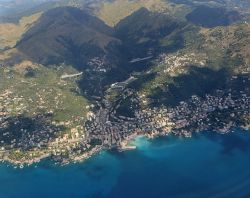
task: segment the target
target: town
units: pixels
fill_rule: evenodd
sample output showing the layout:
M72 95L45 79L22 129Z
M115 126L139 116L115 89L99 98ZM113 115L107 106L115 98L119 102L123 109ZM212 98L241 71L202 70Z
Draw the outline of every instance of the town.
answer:
M127 142L136 135L142 134L151 137L165 135L172 133L181 136L190 137L193 132L214 131L221 133L226 133L232 131L235 127L248 128L249 126L250 105L249 88L250 79L247 74L240 79L245 83L244 90L218 90L212 95L207 94L204 98L194 95L187 101L183 101L178 105L174 107L158 107L142 109L140 107L142 97L140 97L133 90L125 88L122 93L112 105L108 100L104 99L99 105L99 110L95 113L90 114L85 126L88 136L93 142L98 143L108 148L119 147L121 150L124 146L124 141ZM134 112L133 116L116 115L118 111L122 102L123 101L129 99L131 103L126 107ZM232 84L238 80L236 76L231 78Z
M25 97L18 95L9 89L6 89L0 96L0 130L1 128L0 156L2 160L9 161L15 164L31 164L40 160L46 157L50 157L55 161L61 163L67 163L71 161L80 161L87 158L103 149L117 149L121 151L136 148L133 146L129 145L130 140L140 135L144 135L150 138L172 134L187 137L191 137L194 132L211 131L222 133L227 133L237 128L249 128L250 102L250 79L248 74L238 76L232 76L227 88L207 94L203 97L195 95L175 106L169 106L165 105L150 107L149 103L153 102L128 85L138 79L132 76L125 81L112 84L106 91L103 98L98 98L91 104L80 103L86 110L86 116L71 116L70 119L63 118L64 121L55 121L53 117L56 110L61 108L61 106L67 104L62 100L63 96L60 92L53 96L56 105L53 107L46 101L45 94L56 94L51 90L37 90L38 103L41 110L51 108L45 112L41 111L33 112L31 117L25 116L25 112L31 113ZM68 83L62 79L58 82L63 84ZM31 105L34 99L31 98L28 100ZM242 86L234 88L235 85Z

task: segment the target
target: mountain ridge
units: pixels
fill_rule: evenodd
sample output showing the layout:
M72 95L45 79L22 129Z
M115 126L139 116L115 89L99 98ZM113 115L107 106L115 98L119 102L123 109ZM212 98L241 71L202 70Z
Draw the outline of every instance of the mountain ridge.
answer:
M44 64L48 64L50 62L45 60L41 62L42 59L36 58L37 53L45 58L53 54L59 58L51 62L53 64L66 61L68 59L62 57L65 55L71 56L70 53L71 44L80 47L85 43L91 45L91 41L103 54L105 49L110 42L118 42L118 40L112 37L112 29L107 26L101 21L95 17L88 14L76 8L70 7L63 7L61 8L56 8L44 13L36 24L27 32L23 36L21 40L17 44L17 48L25 53L29 56L29 52L31 55L30 57L34 60ZM45 41L49 39L48 44L42 42L43 38ZM38 47L35 46L38 41ZM28 51L30 47L34 48ZM47 44L50 48L46 48ZM24 44L29 41L29 44ZM52 42L54 44L51 46ZM32 50L35 48L37 50ZM49 53L46 52L47 49ZM79 62L78 64L83 64ZM36 54L32 54L33 52Z

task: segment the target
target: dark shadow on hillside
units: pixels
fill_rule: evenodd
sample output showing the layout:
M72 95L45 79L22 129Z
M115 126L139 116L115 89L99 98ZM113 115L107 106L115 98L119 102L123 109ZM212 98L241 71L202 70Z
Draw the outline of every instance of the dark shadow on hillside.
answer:
M135 89L135 90L139 90L143 88L144 84L151 81L152 80L156 77L156 73L148 73L150 74L139 75L137 76L137 80L132 82L132 83L129 84L129 87Z
M204 27L211 28L219 26L227 26L241 19L240 14L236 11L227 11L225 8L217 7L199 6L186 16L186 18L188 21L200 26Z
M28 150L37 147L41 146L42 147L46 145L48 141L53 139L58 136L60 131L64 130L64 128L56 126L51 123L51 115L44 115L40 114L33 117L27 117L23 115L11 117L1 118L0 123L0 146L4 146L8 149L12 144L12 148L19 148L22 150Z
M227 80L228 75L228 71L224 69L217 71L207 68L201 68L192 66L194 67L190 67L188 74L181 75L173 78L173 83L165 85L166 89L156 88L151 95L151 98L155 101L151 104L154 106L164 104L168 106L175 106L179 104L179 102L189 99L192 95L196 95L202 97L203 97L207 94L211 93L217 89L221 89L225 88Z
M76 8L65 7L52 9L44 13L41 17L23 36L16 46L26 57L37 63L49 66L54 64L57 65L64 63L74 66L77 70L84 72L84 77L78 83L84 97L93 96L102 97L106 88L112 83L126 80L133 71L143 71L151 67L151 61L161 53L173 52L184 47L184 42L183 34L181 31L187 24L164 14L151 12L144 8L137 11L124 19L114 28L109 27L102 21L86 12ZM131 60L138 58L144 58L149 57L152 58L145 61L131 62ZM98 57L102 62L94 62L92 65L88 64ZM18 57L14 59L18 60Z
M187 24L171 17L167 15L153 12L151 12L145 8L142 8L120 21L114 28L115 32L115 36L122 41L122 45L120 49L124 54L125 59L129 61L138 58L151 57L157 57L161 53L173 52L178 50L184 47L184 40L182 35L179 31L187 25ZM141 71L147 69L150 65L150 61L139 61L132 64L127 64L126 70L130 71ZM161 43L164 39L168 40L169 45L165 45ZM172 36L168 38L169 35L173 35Z
M113 30L102 21L96 17L80 9L71 7L61 7L52 9L42 14L38 21L22 36L21 40L17 43L16 48L29 58L35 62L46 65L51 65L53 64L58 65L63 63L70 64L81 70L86 68L87 63L91 58L104 56L109 50L109 45L113 43L119 44L119 42L116 38L112 37ZM111 46L116 47L116 45Z

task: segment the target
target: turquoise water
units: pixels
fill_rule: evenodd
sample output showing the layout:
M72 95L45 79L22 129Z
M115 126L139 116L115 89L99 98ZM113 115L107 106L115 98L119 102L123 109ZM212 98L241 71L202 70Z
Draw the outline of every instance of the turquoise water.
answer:
M241 198L250 197L250 132L237 131L239 132L226 135L220 135L213 133L205 133L197 135L190 139L179 138L171 136L148 141L145 137L139 137L132 143L138 146L137 150L129 151L120 153L116 152L103 152L82 163L67 165L69 166L59 167L44 161L36 166L25 168L21 170L2 164L0 167L0 198L28 198L32 197L41 198L49 197L76 198L170 198L174 197L187 198L226 198L230 197L237 198Z

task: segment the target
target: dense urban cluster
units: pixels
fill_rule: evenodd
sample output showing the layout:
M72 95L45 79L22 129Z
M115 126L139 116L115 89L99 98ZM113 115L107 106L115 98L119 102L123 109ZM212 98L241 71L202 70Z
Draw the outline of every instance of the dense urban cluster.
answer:
M187 101L183 101L178 105L174 107L157 107L145 109L139 108L141 99L136 93L131 90L125 89L118 99L120 102L130 97L130 101L136 103L133 108L134 116L120 116L116 114L120 106L119 102L114 105L110 104L107 100L103 100L103 102L99 109L95 114L92 112L85 127L89 138L99 144L104 146L111 147L117 146L121 148L124 148L124 143L136 134L148 135L150 137L158 135L164 135L171 133L188 137L195 131L199 132L209 130L224 133L228 132L236 127L248 127L246 121L249 117L250 113L249 78L246 74L242 79L245 86L243 90L234 90L230 89L222 90L218 90L212 95L207 94L205 97L199 97L194 95ZM239 78L235 76L231 78L232 84ZM133 107L128 105L128 109Z

